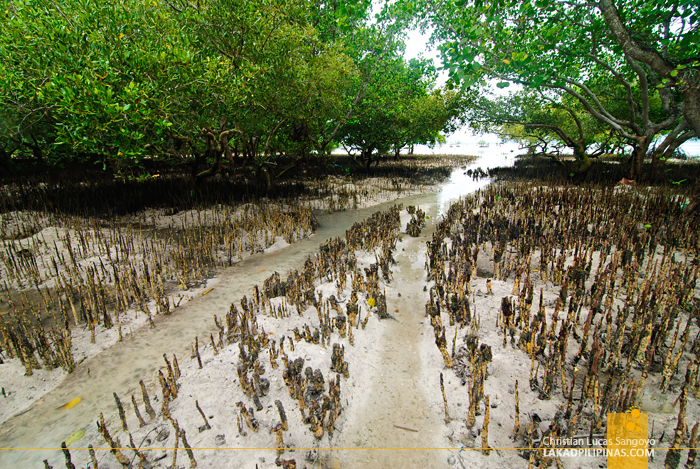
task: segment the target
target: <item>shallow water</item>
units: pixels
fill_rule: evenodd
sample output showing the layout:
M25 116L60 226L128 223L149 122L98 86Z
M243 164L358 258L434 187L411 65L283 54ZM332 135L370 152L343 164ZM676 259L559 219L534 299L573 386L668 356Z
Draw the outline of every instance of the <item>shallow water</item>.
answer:
M445 214L449 207L450 203L465 195L470 194L486 186L490 183L490 178L485 178L476 180L467 175L467 169L473 169L480 168L484 170L500 166L511 166L514 160L513 156L506 153L493 151L495 153L487 157L483 157L465 168L458 168L452 172L450 179L447 183L443 185L438 193L438 209L440 215Z
M466 168L455 169L447 183L443 184L437 194L420 194L399 199L366 209L316 214L321 226L313 236L277 251L249 257L224 271L210 282L214 289L205 296L196 298L176 309L172 315L156 317L156 329L144 328L136 332L133 338L127 339L78 366L61 385L46 395L25 412L6 421L0 431L0 467L42 467L42 461L47 458L53 465L64 459L58 447L75 431L83 429L87 432L83 441L89 441L88 436L96 433L95 422L101 411L110 416L117 413L112 392L117 392L123 404L129 401L132 393L140 398L139 380L149 383L156 381L158 369L165 364L162 357L165 352L172 358L172 353L178 355L180 362L189 359L189 344L198 335L202 344L209 343L207 335L215 330L213 315L225 316L232 301L238 303L242 295L250 295L254 284L262 285L263 281L275 271L282 273L302 267L307 256L312 255L325 240L343 236L353 224L395 204L412 205L435 204L439 214L445 213L450 201L473 192L489 183L489 178L476 181L465 175L467 169L480 167L484 169L509 163L507 155L494 151L492 155L485 156ZM70 448L75 463L86 461L87 451ZM69 411L59 407L77 397L83 400ZM149 387L149 392L153 398L153 387Z

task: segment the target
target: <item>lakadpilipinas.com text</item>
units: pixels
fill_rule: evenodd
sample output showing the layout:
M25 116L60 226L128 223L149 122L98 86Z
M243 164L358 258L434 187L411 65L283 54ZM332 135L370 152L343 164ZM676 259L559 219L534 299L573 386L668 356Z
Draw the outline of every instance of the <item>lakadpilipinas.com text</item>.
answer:
M654 446L657 442L653 439L625 439L621 438L613 439L583 437L577 438L555 438L545 437L543 443L545 445L543 457L654 457Z

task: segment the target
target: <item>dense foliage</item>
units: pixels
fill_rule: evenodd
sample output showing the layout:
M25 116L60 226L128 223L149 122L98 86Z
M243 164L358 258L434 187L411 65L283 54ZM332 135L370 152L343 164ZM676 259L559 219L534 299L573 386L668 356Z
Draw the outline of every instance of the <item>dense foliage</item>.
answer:
M90 1L11 0L4 9L0 33L0 151L0 167L11 168L13 158L23 158L46 164L61 165L75 161L94 162L118 176L146 176L146 163L190 166L195 181L214 175L221 168L253 167L268 180L286 169L274 167L278 155L288 156L287 161L324 154L344 141L355 146L357 128L371 129L382 113L382 142L363 149L364 153L435 140L455 116L456 96L434 89L434 74L429 64L407 64L402 57L406 19L385 10L373 15L370 0L351 0L329 4L313 0L158 0Z
M328 3L320 0L156 0L92 1L10 0L1 12L0 42L0 168L12 168L12 157L56 166L76 161L93 162L118 176L148 177L146 165L187 166L195 182L224 170L253 169L267 184L306 158L325 155L341 145L358 157L357 162L368 167L381 156L418 144L434 144L468 119L474 128L525 141L554 157L565 148L574 155L582 171L590 166L589 157L631 147L631 176L641 176L643 159L650 156L656 169L684 142L700 135L700 5L688 0L404 0L382 4L368 0L346 0ZM430 61L403 59L406 31L417 23L432 30L450 79L445 89L436 88L437 71ZM513 83L518 90L504 96L488 96L487 88L493 85L506 91ZM286 166L277 164L283 154Z

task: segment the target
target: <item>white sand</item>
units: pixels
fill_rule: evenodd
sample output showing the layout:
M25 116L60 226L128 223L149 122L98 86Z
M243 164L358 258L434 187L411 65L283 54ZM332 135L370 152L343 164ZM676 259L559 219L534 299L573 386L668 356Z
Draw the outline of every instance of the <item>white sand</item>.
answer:
M493 295L486 294L486 276L472 279L473 302L471 308L480 324L477 333L480 343L491 345L493 354L485 384L485 394L490 396L489 445L495 449L488 457L472 447L480 448L484 405L471 431L464 426L469 402L467 389L453 370L446 370L424 308L432 282L425 282L425 244L436 216L429 212L428 226L419 239L403 234L394 255L397 260L390 283L380 280L380 290L386 291L388 310L396 320L380 320L372 313L365 330L354 331L354 346L334 330L331 343L343 343L350 372L349 379L341 377L340 393L343 409L332 440L327 433L318 441L301 419L298 403L291 398L282 378L283 362L278 358L279 369L271 369L267 351L260 351L270 389L262 399L263 410L255 413L261 427L254 433L243 424L244 435L238 431L236 402L243 401L248 408L254 406L242 391L236 371L239 349L235 343L215 352L207 340L199 345L204 368L199 369L196 360L180 358L181 374L179 396L170 406L171 413L185 431L200 468L276 467L275 435L269 431L280 420L273 400L282 400L290 427L284 432L285 452L282 459L295 459L298 467L524 467L527 463L514 448L523 446L530 415L540 415L539 432L546 430L555 411L566 401L558 388L549 400L542 400L529 388L530 359L522 350L503 344L503 336L496 323L502 297L512 295L513 279L492 282ZM663 394L658 391L659 373L648 376L642 407L657 438L665 431L665 438L659 446L668 446L676 423L679 374L672 381L673 392ZM131 404L123 401L133 439L150 461L159 460L152 467L167 468L172 462L174 438L172 427L160 417L139 430ZM293 336L293 329L308 324L313 332L318 323L317 311L312 306L301 317L295 314L282 320L259 314L257 323L279 344L280 336ZM285 349L290 359L304 357L305 365L323 372L326 394L330 378L331 349L296 340L294 352L285 339ZM532 276L536 293L543 287L547 317L550 322L559 288ZM342 293L331 283L316 284L316 292L326 298L333 294L340 300L342 311L346 310L344 299L350 296L350 281ZM605 458L562 458L564 468L596 468L606 463ZM515 379L519 381L521 436L512 442ZM116 411L106 416L109 429L125 446L130 437L121 430ZM93 427L73 448L105 445ZM697 400L689 393L687 419L689 429L700 417ZM478 271L488 273L494 264L489 260L490 246L479 252ZM113 456L99 449L100 468L120 468ZM442 371L451 420L445 424L444 406L438 382ZM360 270L375 262L375 253L355 252ZM450 352L456 326L450 326L445 311L442 315ZM210 419L211 430L197 431L204 422L195 407L195 399ZM365 296L359 293L360 319L364 319L370 309ZM73 449L73 461L88 462L86 450ZM650 467L662 467L666 452L659 450ZM149 385L152 402L158 414L161 404L154 399L161 394ZM181 448L177 457L177 466L190 467ZM458 330L457 351L469 329ZM155 435L166 427L170 435L158 442ZM578 342L570 339L568 354L576 354ZM401 217L401 232L410 218L403 210ZM689 357L686 353L678 369L683 369ZM284 302L281 298L272 301L276 306ZM537 294L531 310L538 308ZM221 318L226 311L212 311ZM173 352L182 353L179 347L173 345ZM682 452L681 463L685 462L686 452ZM691 337L699 332L694 325ZM130 458L134 451L124 450Z

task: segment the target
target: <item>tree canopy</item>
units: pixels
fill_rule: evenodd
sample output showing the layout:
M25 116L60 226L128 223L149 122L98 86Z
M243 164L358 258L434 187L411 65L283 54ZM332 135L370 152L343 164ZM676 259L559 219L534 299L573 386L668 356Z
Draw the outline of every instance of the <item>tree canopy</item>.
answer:
M402 148L418 144L435 144L443 130L453 131L460 119L462 107L461 95L452 91L433 89L437 71L429 61L413 59L407 64L401 56L396 56L373 75L362 98L358 103L356 111L343 127L341 143L348 149L359 151L361 160L368 167L374 160L375 151L384 154L392 151L397 159Z
M528 1L498 0L491 2L459 0L419 2L417 7L425 19L423 24L435 26L435 40L441 43L440 48L452 81L467 86L482 84L488 79L496 79L498 87L505 88L514 83L530 90L549 93L549 103L563 109L574 98L579 108L633 146L633 175L639 175L643 159L650 150L655 158L666 157L683 142L700 134L700 5L684 0L653 1L649 0L540 0ZM660 137L661 144L651 148Z
M147 160L167 165L189 165L196 181L216 173L222 167L252 166L267 174L269 165L280 155L298 158L323 155L349 137L353 123L365 126L377 116L367 109L381 107L398 127L414 121L431 128L403 138L403 146L414 141L427 141L449 126L450 114L434 107L451 105L451 101L434 98L442 93L434 89L434 70L426 63L413 67L400 57L408 18L385 9L372 16L370 0L353 0L329 3L312 0L217 0L113 1L67 0L61 3L44 0L13 0L7 3L0 33L0 54L7 59L0 63L0 164L8 165L11 157L25 155L40 163L59 164L75 161L92 161L120 176L139 172ZM383 78L390 86L377 86Z
M91 1L9 0L2 14L0 80L0 167L10 167L13 156L55 166L75 161L93 162L121 177L144 173L146 162L189 167L195 182L225 169L252 168L268 182L291 167L272 169L281 154L290 161L326 155L340 145L359 154L360 162L368 167L380 153L399 155L400 149L417 144L433 144L467 120L478 130L496 130L572 151L582 170L589 166L588 158L624 144L632 147L631 174L639 177L646 155L659 165L684 142L700 135L700 5L687 0L402 0L374 6L370 0L321 1L317 0L211 0ZM431 29L449 77L447 88L436 87L437 68L429 61L403 59L406 31L417 24ZM504 97L490 97L485 91L488 82L506 91L513 83L521 90Z

